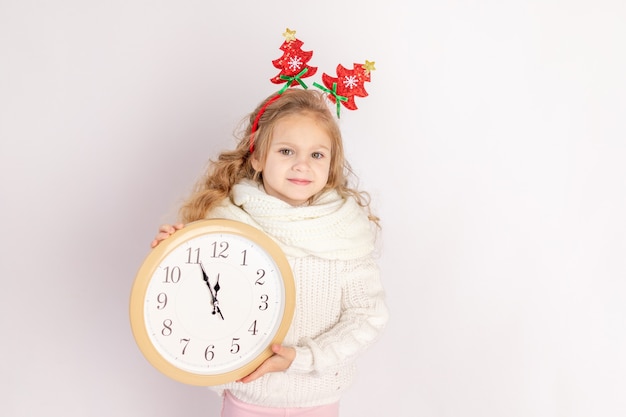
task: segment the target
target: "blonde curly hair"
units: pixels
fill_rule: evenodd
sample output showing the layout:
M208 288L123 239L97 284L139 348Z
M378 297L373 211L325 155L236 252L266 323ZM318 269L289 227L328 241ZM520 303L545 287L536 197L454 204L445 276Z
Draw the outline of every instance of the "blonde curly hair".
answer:
M293 114L306 114L313 118L324 128L331 139L332 148L328 182L320 192L310 198L309 204L314 203L315 199L327 190L334 189L344 198L353 197L359 205L367 209L370 220L379 226L379 219L371 211L369 194L354 187L349 184L350 177L357 179L345 157L341 133L336 119L330 109L324 93L319 91L290 88L285 91L276 99L274 94L264 99L250 115L235 150L221 152L216 160L210 160L206 172L196 184L191 194L181 207L179 213L180 220L184 223L202 219L218 204L225 198L229 198L232 187L243 179L251 179L263 185L263 178L261 172L255 170L252 165L253 154L256 160L264 162L270 145L274 126L281 119ZM261 111L256 132L252 132L252 126ZM251 143L255 144L251 153Z

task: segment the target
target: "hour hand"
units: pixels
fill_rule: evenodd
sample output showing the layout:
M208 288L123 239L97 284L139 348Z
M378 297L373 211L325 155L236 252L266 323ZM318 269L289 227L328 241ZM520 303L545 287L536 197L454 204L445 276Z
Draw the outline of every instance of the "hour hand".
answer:
M217 284L212 288L205 270L201 262L200 265L203 274L203 278L209 290L213 307L213 311L212 314L214 315L218 312L223 321L224 318L218 304L217 296L217 292L219 289L219 275ZM216 290L213 292L213 288Z
M219 307L219 302L217 298L217 294L220 288L221 288L219 284L219 275L218 273L216 279L216 283L213 287L214 293L214 306L217 311L223 319L223 316Z

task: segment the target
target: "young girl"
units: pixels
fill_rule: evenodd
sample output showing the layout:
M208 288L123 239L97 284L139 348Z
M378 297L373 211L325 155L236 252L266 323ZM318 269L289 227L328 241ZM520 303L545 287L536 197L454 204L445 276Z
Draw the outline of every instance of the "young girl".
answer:
M262 230L279 243L288 258L294 274L297 298L294 319L282 345L272 346L274 354L249 375L239 381L214 388L224 395L222 416L338 416L339 398L355 378L355 360L378 337L388 318L379 272L372 256L378 219L370 212L368 195L349 186L348 177L352 174L343 152L342 139L336 119L321 92L293 88L265 99L249 117L249 125L235 150L221 153L180 210L182 224L161 226L152 246L156 246L186 223L205 218L227 218L250 224Z

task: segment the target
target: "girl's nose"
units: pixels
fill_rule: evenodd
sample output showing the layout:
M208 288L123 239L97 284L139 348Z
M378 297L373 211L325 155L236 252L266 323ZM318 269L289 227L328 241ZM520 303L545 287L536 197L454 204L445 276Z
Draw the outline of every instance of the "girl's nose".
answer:
M308 160L305 156L301 156L297 157L294 163L293 169L297 171L305 171L309 169L309 165Z

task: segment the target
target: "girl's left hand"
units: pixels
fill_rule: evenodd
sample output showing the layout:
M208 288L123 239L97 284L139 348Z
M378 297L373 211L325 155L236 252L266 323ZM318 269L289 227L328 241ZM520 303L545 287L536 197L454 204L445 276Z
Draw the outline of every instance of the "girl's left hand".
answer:
M273 355L267 359L253 372L237 381L245 383L251 382L270 372L279 372L287 370L295 358L296 352L294 348L285 346L278 344L274 344L272 347Z
M162 241L168 238L175 232L183 228L185 226L181 223L172 225L166 224L160 226L157 234L154 239L151 243L151 248L155 248Z

